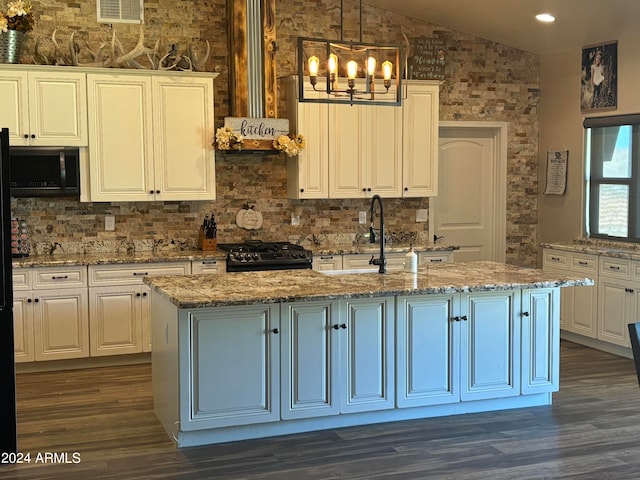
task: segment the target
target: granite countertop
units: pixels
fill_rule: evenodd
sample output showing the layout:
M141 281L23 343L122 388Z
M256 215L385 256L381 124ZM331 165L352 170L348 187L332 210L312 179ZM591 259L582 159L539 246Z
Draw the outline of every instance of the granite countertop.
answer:
M55 266L89 265L112 264L144 263L199 260L226 259L226 253L221 251L181 250L167 250L165 251L146 251L137 253L115 252L106 252L86 254L69 254L35 255L13 259L12 264L13 268L19 268ZM312 250L314 256L359 253L377 253L380 247L374 244L356 245L338 245L314 247L305 247ZM431 244L414 246L415 252L438 251L452 251L460 248L456 246ZM396 252L407 252L410 245L396 244L385 248L385 253Z
M399 295L413 295L492 291L528 288L563 287L593 285L592 279L546 272L538 269L522 268L494 262L471 262L442 264L431 266L421 266L416 274L401 272L383 274L375 273L356 273L328 274L310 270L295 270L234 273L222 276L212 275L196 275L145 277L144 282L180 308L196 308L218 306L265 304L294 301L332 300L336 299L381 297Z
M575 240L577 241L562 243L542 243L541 248L551 248L557 250L578 253L598 255L635 260L640 260L640 244L618 242L614 242L603 240Z

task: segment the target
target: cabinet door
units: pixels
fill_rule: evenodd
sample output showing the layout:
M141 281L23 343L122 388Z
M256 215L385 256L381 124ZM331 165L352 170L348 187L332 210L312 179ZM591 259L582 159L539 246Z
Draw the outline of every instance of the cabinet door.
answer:
M157 200L215 200L215 170L213 142L214 117L213 94L213 79L207 78L153 77L153 104L155 187Z
M362 107L358 105L329 105L329 198L365 198L367 186L362 183L364 175L362 130L360 127L362 123Z
M636 298L635 289L629 287L630 282L625 280L621 281L604 276L600 276L598 284L598 339L607 342L629 348L630 344L627 324L637 321L635 317L636 309Z
M403 197L415 197L436 196L438 191L437 187L438 171L438 136L439 114L439 88L437 84L430 85L424 82L407 82L407 97L404 101L402 108L403 112L403 145L402 154L403 176Z
M506 291L508 292L485 292L461 296L460 310L461 332L461 397L463 401L485 399L520 395L520 316L516 322L514 312L520 312L520 292Z
M56 70L47 72L40 71L34 72L29 72L29 105L31 145L38 146L88 146L87 125L87 95L86 74L82 73Z
M341 404L341 413L350 413L394 408L394 316L392 299L372 299L349 300L341 302L341 324L345 323L346 329L341 329L341 364L343 375L342 384L344 389Z
M402 197L402 111L401 107L377 106L363 106L363 112L362 137L364 142L363 149L364 176L363 186L367 187L367 195L378 194L384 197Z
M559 288L549 289L522 290L522 297L522 385L521 390L523 394L531 394L557 391L559 387L559 347L560 343L559 334Z
M87 74L89 105L90 201L132 201L153 200L155 193L153 174L153 136L151 91L151 77L146 77L106 74Z
M33 319L32 296L32 292L24 292L14 292L13 310L14 332L14 341L15 363L26 362L31 362L35 361L35 343Z
M37 361L89 357L89 329L87 288L74 288L72 289L48 290L34 291L34 299L35 357Z
M91 356L98 356L139 353L143 350L141 310L142 294L140 286L118 286L116 287L101 287L89 289L90 297L89 301L91 330Z
M319 256L313 256L313 270L320 271L337 270L341 270L343 267L343 262L342 255L323 255Z
M9 129L10 143L13 146L19 146L30 145L29 110L29 104L28 95L29 93L27 72L11 71L4 71L0 73L0 98L2 98L2 108L0 108L0 125Z
M297 157L287 158L287 185L288 197L296 199L328 198L329 160L328 148L329 142L328 135L329 121L327 104L298 102L297 83L296 78L289 78L287 82L287 112L292 133L304 134L306 146ZM323 92L307 91L304 96L312 98L327 95Z
M423 406L456 402L460 400L458 380L460 364L459 345L459 334L460 322L453 321L454 300L458 296L448 295L423 297L399 297L397 301L397 373L397 404L398 408Z
M339 334L340 326L336 304L330 303L307 302L298 304L283 304L283 312L281 346L282 383L281 396L282 402L281 413L282 419L291 419L335 415L339 413L339 402L338 373L340 368L339 359Z
M181 372L180 399L180 426L183 431L278 421L280 417L280 360L279 305L257 305L231 308L207 309L196 309L189 311L179 321L180 365L186 365L189 370Z
M218 260L193 260L191 266L191 274L221 274L226 272L226 263L224 259L220 259Z

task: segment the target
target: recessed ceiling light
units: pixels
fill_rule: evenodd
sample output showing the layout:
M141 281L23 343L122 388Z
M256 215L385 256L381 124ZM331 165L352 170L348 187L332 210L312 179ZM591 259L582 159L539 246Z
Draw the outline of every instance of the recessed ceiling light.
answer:
M555 21L555 17L552 15L548 13L543 13L536 15L536 19L541 22L548 23L550 23Z

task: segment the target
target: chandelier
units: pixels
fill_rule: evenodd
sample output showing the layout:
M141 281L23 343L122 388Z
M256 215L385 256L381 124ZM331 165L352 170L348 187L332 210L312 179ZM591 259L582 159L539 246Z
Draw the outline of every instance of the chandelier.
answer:
M360 0L360 42L342 41L343 25L342 0L341 1L341 40L330 40L318 38L298 37L298 73L299 101L316 103L361 104L401 106L401 75L402 49L398 46L362 42L362 0Z

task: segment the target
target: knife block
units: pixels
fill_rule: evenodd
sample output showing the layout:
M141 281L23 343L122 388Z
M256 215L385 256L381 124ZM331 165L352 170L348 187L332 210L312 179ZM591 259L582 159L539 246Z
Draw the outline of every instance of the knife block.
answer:
M198 244L199 248L204 251L213 251L217 250L217 238L210 239L212 238L205 238L204 228L200 227L199 234Z

